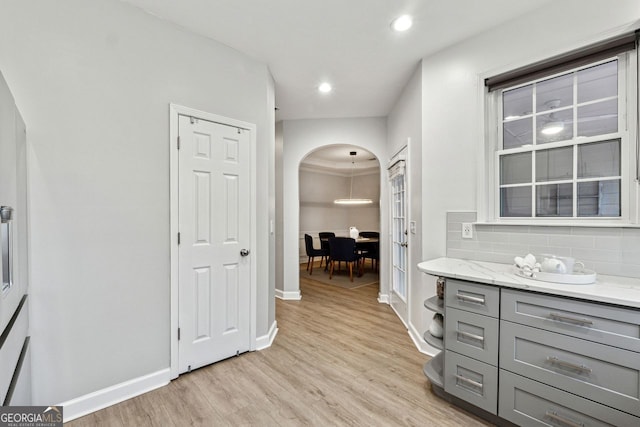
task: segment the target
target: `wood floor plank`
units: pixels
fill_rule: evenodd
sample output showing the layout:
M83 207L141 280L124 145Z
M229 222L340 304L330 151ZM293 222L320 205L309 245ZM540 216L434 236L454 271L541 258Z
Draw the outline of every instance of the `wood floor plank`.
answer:
M181 376L164 387L70 422L68 426L180 426L191 425L214 426L383 426L485 426L489 424L435 396L422 372L422 366L429 358L416 350L404 326L388 305L377 303L378 286L374 285L353 289L344 289L308 279L303 268L301 274L302 301L276 301L276 314L279 332L271 348L228 359Z

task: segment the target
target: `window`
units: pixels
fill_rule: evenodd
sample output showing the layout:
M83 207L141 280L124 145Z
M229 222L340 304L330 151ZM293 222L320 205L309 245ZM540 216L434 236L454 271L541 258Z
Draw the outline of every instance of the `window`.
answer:
M489 217L495 219L573 220L578 219L628 221L636 203L631 189L635 184L635 119L637 110L635 93L637 80L635 54L626 50L620 53L570 67L555 67L545 73L532 73L528 80L520 75L515 84L503 84L496 89L490 87L487 97L488 150L487 155L488 171L494 171L486 190L493 192Z

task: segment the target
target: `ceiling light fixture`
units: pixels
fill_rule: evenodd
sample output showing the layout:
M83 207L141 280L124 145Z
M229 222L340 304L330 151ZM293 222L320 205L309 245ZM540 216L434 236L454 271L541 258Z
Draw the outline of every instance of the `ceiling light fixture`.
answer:
M542 133L546 135L554 135L560 133L564 128L564 123L561 121L554 121L552 122L546 123L541 130L541 134Z
M408 15L402 15L392 21L391 26L394 30L398 32L402 32L408 30L412 25L412 17Z
M355 162L355 157L357 153L355 150L350 152L352 167L351 166L350 187L350 193L348 199L335 199L334 202L335 204L348 205L355 205L372 204L372 199L356 198L352 198L353 182L353 173L356 167Z
M322 93L326 93L331 92L332 88L331 84L328 83L328 82L324 82L320 84L318 88L318 91Z

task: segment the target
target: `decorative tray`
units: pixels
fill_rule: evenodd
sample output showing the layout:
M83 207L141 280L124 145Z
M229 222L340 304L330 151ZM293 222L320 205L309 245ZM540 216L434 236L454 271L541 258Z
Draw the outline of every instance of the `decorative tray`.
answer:
M576 271L572 274L564 274L544 272L533 272L531 276L527 275L522 270L517 269L515 274L520 277L541 281L566 284L574 284L578 285L583 284L593 284L596 280L596 271L586 269L581 271Z

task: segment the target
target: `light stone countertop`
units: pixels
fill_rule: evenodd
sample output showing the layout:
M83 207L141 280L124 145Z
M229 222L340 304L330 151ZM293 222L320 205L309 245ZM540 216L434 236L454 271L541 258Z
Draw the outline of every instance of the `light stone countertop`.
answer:
M487 284L576 298L631 307L640 308L640 279L616 276L598 275L595 283L586 285L582 284L561 284L524 278L516 274L517 267L513 265L443 257L418 263L418 270L427 274Z

